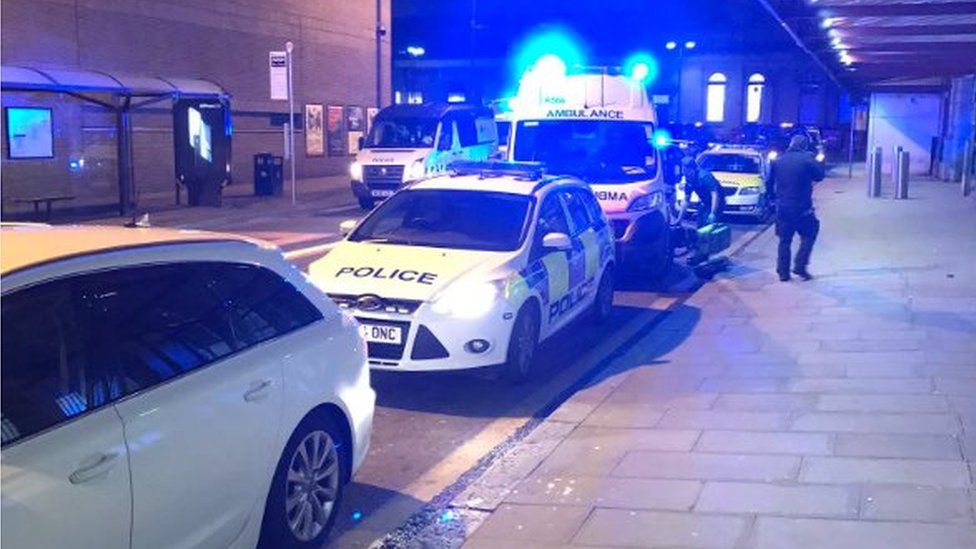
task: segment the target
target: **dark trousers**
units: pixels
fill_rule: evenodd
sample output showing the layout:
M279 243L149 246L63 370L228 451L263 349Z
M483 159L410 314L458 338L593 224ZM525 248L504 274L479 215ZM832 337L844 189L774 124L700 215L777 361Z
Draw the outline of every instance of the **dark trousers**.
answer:
M804 271L808 266L814 243L819 232L820 224L813 212L795 213L787 211L778 211L776 223L776 233L779 238L777 265L777 271L780 275L788 276L790 272L791 247L794 234L798 234L800 238L799 248L794 259L793 268L797 271Z

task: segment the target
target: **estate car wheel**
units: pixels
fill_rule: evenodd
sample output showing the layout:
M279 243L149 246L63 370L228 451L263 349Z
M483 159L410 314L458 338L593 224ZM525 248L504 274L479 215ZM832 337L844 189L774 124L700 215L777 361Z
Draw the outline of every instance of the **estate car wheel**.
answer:
M346 454L349 450L342 438L342 432L331 418L323 414L314 414L303 421L292 435L280 459L266 504L260 546L264 548L320 548L331 530L341 502L344 481L350 461Z
M357 197L359 205L363 209L368 211L373 209L375 205L375 200L371 197Z
M612 268L608 266L601 277L599 285L592 309L592 316L594 321L599 324L607 322L612 312L614 292L614 277Z
M530 377L538 345L539 333L539 310L531 302L522 307L517 316L514 323L507 353L507 358L503 372L505 378L514 383L520 383L525 381Z

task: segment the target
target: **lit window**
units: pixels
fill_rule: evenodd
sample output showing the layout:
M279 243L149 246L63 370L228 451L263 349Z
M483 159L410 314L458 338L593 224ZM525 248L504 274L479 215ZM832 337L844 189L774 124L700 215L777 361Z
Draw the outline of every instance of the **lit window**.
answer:
M418 91L412 91L408 93L407 102L409 104L423 104L423 96L422 92Z
M747 109L746 122L756 122L760 121L762 109L762 103L765 81L765 77L759 73L754 73L748 78L747 95Z
M725 75L721 73L713 73L708 79L706 105L706 120L709 122L724 122L724 113L727 79Z

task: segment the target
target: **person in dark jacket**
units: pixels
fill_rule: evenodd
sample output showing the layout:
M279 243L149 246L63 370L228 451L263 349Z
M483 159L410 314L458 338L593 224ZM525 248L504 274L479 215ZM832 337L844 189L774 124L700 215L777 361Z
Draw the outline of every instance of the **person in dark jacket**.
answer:
M798 234L800 238L799 248L794 259L792 272L805 280L813 279L808 270L809 262L814 243L819 232L820 224L815 214L812 196L813 183L822 180L825 176L824 168L815 158L813 153L808 150L809 143L804 135L795 135L791 140L787 151L772 163L771 176L776 202L776 232L779 239L777 266L777 272L781 281L790 281L791 246L794 234Z

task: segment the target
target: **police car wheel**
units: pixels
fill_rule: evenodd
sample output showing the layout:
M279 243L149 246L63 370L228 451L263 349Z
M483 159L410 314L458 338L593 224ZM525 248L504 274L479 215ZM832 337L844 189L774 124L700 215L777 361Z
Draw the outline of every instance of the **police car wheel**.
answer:
M538 308L531 303L526 303L519 312L514 323L507 353L507 360L504 366L503 374L505 378L512 382L523 382L530 377L538 344L539 332L539 315Z
M662 279L670 272L674 259L674 249L672 245L670 231L665 231L662 246L649 258L645 267L647 276L652 280L657 281Z
M612 268L608 267L601 278L599 287L595 298L592 312L594 321L601 324L607 321L612 313L614 289L614 277Z
M372 210L375 205L375 200L371 197L357 197L360 207L365 210Z

